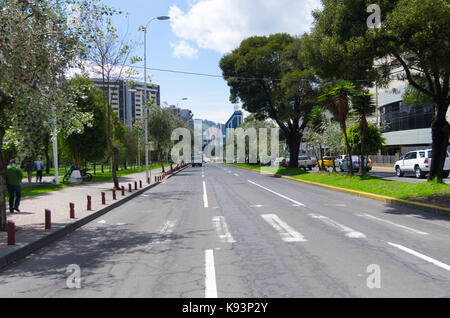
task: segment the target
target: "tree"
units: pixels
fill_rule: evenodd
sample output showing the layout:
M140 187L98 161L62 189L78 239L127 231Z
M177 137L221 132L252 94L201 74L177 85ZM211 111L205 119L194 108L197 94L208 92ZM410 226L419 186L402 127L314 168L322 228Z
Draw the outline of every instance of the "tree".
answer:
M365 148L365 136L369 125L367 121L367 117L373 114L376 110L376 106L373 100L372 95L366 92L362 91L355 94L352 98L352 112L357 118L359 122L359 126L361 138L361 148L359 152L360 156L360 160L359 173L360 175L364 175L366 172L364 165L364 157L365 153L368 153Z
M88 112L93 114L93 122L88 125L86 125L82 134L73 134L66 138L66 142L69 150L75 161L75 165L80 168L88 161L96 162L104 157L107 148L106 139L106 130L105 115L103 107L102 91L95 86L86 76L77 76L69 81L70 85L74 88L77 93L76 103L81 112Z
M11 137L20 138L21 142L17 142L23 152L37 148L43 133L50 131L55 136L57 131L61 131L68 136L72 131L81 130L85 122L67 96L67 87L65 77L65 72L73 63L78 53L78 37L67 25L63 7L59 1L37 0L19 0L15 1L2 1L0 15L0 142L3 146L6 130L12 130ZM6 230L6 207L5 203L6 173L6 160L1 152L0 157L0 230Z
M349 128L347 131L349 141L349 145L351 148L353 153L360 155L367 154L372 154L376 153L383 148L385 140L384 136L383 138L380 130L377 126L370 124L367 125L364 137L362 137L361 132L360 123L357 123ZM364 144L364 147L361 145Z
M109 6L100 5L97 1L84 0L77 2L81 12L80 19L80 33L82 36L85 52L85 58L96 66L102 79L103 95L103 101L106 118L106 138L109 151L112 157L112 175L115 189L120 189L118 179L116 172L118 167L119 154L119 150L115 145L113 131L115 128L113 125L114 118L110 99L111 85L113 81L118 81L126 75L132 75L131 69L125 69L125 63L133 64L139 60L138 58L130 57L131 51L131 44L125 37L120 38L117 29L113 26L111 16L122 13Z
M327 121L325 114L323 110L320 106L315 106L309 116L309 130L307 134L307 139L314 149L316 145L319 147L319 158L323 164L323 155L322 151L323 139L323 133L326 127ZM324 170L326 169L324 165L320 166L319 163L319 169Z
M341 129L343 133L346 147L349 158L350 165L349 174L353 175L352 151L348 141L346 121L349 115L350 103L351 98L355 93L355 89L352 83L345 81L340 81L334 86L330 89L325 89L323 94L319 97L319 101L323 102L323 106L329 111L330 111L334 118L340 125Z
M148 123L148 129L150 138L157 152L157 156L162 168L163 173L165 171L164 166L164 161L168 154L173 144L171 139L171 135L173 130L179 127L185 127L185 125L180 118L174 115L169 108L161 108L153 104L150 109L150 113ZM150 100L149 102L151 103L154 101Z
M123 147L122 146L122 151L120 151L120 157L124 164L124 168L127 169L127 163L132 163L136 160L138 152L138 141L136 131L132 129L126 129L122 143Z
M343 142L342 144L343 135L342 131L340 127L339 123L333 122L326 126L323 133L323 137L324 143L329 150L334 154L341 153L343 149ZM333 171L336 172L335 162L333 159Z
M386 20L381 29L368 33L370 41L365 47L375 47L375 57L386 58L384 64L385 68L389 67L392 62L397 61L402 67L405 73L400 75L400 79L407 80L409 84L423 96L426 96L433 101L436 111L431 127L432 133L432 161L428 181L436 178L442 183L443 171L450 133L450 126L446 118L450 102L450 63L449 59L450 27L450 7L447 0L398 0L400 1L384 1L391 4L392 10L387 11Z

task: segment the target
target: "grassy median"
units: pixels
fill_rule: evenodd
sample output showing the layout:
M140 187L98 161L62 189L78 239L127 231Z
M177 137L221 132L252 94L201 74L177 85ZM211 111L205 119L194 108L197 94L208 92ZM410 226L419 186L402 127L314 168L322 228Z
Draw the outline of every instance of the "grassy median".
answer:
M296 169L280 167L271 167L243 164L231 164L234 166L279 175L285 175L297 179L348 189L391 197L399 199L416 201L426 203L431 203L446 207L449 207L450 197L450 186L446 184L442 184L435 182L413 183L409 183L397 181L384 180L380 178L368 175L361 177L356 175L351 177L346 174L327 172L315 172L309 173L301 169Z
M61 184L57 185L53 184L35 184L24 186L22 188L22 198L41 194L49 192L61 190L67 188L76 187L80 185L62 184L62 176L60 176L59 180ZM107 182L112 181L112 173L109 171L102 172L97 170L95 176L90 170L89 172L93 174L92 182ZM128 175L141 172L145 172L145 166L140 169L138 168L118 170L117 175L119 178ZM149 165L149 169L156 169L161 168L161 164L154 164L150 166ZM165 164L165 167L170 167L170 164ZM9 196L6 190L6 200Z

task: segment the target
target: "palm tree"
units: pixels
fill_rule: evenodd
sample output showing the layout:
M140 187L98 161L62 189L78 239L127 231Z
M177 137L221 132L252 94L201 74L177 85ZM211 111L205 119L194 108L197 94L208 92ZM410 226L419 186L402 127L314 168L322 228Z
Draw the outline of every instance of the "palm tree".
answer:
M331 89L325 89L323 94L319 97L319 101L324 103L323 107L329 111L330 111L334 118L340 125L340 127L344 135L350 165L349 174L353 176L353 169L351 149L348 140L346 122L347 118L349 114L350 104L351 97L355 95L355 89L354 85L350 82L346 81L340 81L334 85Z
M325 127L326 119L323 109L319 106L315 106L311 112L309 116L309 126L312 131L316 134L322 135L324 131ZM319 159L320 157L319 165L319 170L325 170L325 167L323 163L323 159L322 146L320 142L319 145ZM320 165L321 161L322 165Z
M365 138L368 127L367 117L373 114L376 110L376 106L374 102L371 94L365 91L361 91L353 96L352 100L352 104L353 112L357 117L359 122L359 127L361 140L360 159L359 175L363 176L366 172L364 162L364 154Z

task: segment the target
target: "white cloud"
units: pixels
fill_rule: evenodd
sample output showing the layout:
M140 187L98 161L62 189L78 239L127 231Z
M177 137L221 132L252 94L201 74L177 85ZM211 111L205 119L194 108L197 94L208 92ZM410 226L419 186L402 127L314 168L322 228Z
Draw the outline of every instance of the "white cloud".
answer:
M173 55L176 57L186 57L192 59L198 58L198 50L193 47L183 40L182 40L177 44L170 43L173 49Z
M184 12L176 5L171 6L169 13L171 17L171 27L176 36L182 40L194 42L200 48L205 48L214 50L223 54L229 52L238 46L243 39L255 35L267 35L275 33L284 32L295 35L308 31L312 22L311 10L321 7L320 0L199 0L191 6L188 11Z

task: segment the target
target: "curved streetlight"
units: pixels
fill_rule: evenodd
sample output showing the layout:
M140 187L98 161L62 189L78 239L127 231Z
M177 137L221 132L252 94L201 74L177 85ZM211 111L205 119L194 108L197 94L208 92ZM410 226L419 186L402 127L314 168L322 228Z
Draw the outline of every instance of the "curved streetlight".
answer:
M148 21L145 27L143 27L144 35L144 97L142 103L145 109L145 137L144 135L145 141L145 156L146 176L146 180L150 180L149 179L148 154L149 147L148 136L148 108L146 104L147 96L147 72L146 74L147 66L147 56L146 52L147 44L146 42L148 25L154 20L168 20L171 18L167 16L159 16L153 18Z

